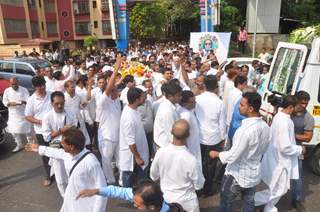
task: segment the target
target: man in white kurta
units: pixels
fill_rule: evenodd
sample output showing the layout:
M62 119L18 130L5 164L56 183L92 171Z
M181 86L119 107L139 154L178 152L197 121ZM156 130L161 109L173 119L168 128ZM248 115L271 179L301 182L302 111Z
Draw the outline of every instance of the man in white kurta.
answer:
M189 123L185 120L181 119L174 123L172 130L173 136L173 142L159 149L156 154L150 169L150 176L152 180L160 180L160 184L165 202L170 203L179 203L183 208L185 210L189 212L199 212L199 205L196 193L195 191L201 189L204 183L204 178L196 159L190 152L186 146L186 140L189 135Z
M91 153L88 154L88 150L84 148L85 139L81 131L73 128L66 134L64 134L62 145L64 149L60 149L43 146L39 146L36 144L28 144L26 148L29 151L37 152L41 155L44 155L54 159L63 161L64 165L69 176L69 182L65 194L62 207L61 206L60 212L105 212L107 202L107 198L96 196L88 198L76 199L77 194L82 190L93 187L95 188L99 188L106 185L106 181L99 162L95 156ZM87 154L75 167L70 176L70 172L72 168L79 159L85 155ZM82 148L75 147L74 143L77 143L77 146L81 146ZM72 151L70 151L70 146L74 147ZM69 142L72 138L74 142Z
M19 86L19 82L15 77L10 80L10 87L5 90L3 96L3 103L8 109L9 114L8 121L8 130L12 135L17 145L12 151L17 152L23 148L23 141L27 135L30 138L31 125L25 119L25 115L24 115L26 103L29 97L29 93L27 89L23 87Z
M52 108L50 99L51 93L46 91L46 83L45 79L41 76L36 76L32 78L32 84L36 91L28 98L25 110L25 117L27 121L33 124L34 130L35 131L37 140L40 145L48 145L48 143L44 141L42 133L43 133L42 126L42 121L44 117ZM50 167L48 164L49 158L43 155L42 159L45 170L46 178L43 185L48 187L51 183L50 174Z
M86 138L86 145L89 145L90 143L90 138L86 127L85 124L84 118L81 113L81 109L83 109L86 105L88 103L86 103L84 98L76 93L75 84L73 81L67 81L65 84L65 94L64 92L65 100L65 104L64 108L68 111L73 111L77 116L79 127L85 136Z
M57 149L62 139L62 134L72 126L78 127L78 121L77 114L72 111L66 111L64 108L64 96L62 92L57 91L52 93L51 102L53 109L51 110L44 116L42 124L43 136L44 140L49 143L49 146L57 146ZM66 172L63 161L59 159L50 158L49 163L51 167L51 175L55 174L55 177L58 189L62 197L64 196L66 187L68 182L68 180Z
M201 156L200 141L200 130L198 121L195 115L194 109L196 104L194 94L190 91L183 91L182 94L181 107L178 108L178 112L181 119L183 119L187 121L190 127L190 135L187 139L187 145L186 145L190 152L195 156L200 167L201 172L202 170Z
M112 166L112 161L114 157L117 163L119 156L119 132L121 112L121 106L117 91L115 86L115 82L118 71L118 68L115 69L107 84L105 91L98 97L97 102L97 108L99 108L99 117L98 140L99 149L102 159L102 167L108 183L115 183L115 179ZM115 65L118 67L120 65Z
M206 180L204 186L203 191L206 196L210 196L213 195L213 190L214 176L218 176L215 173L218 160L209 158L209 152L212 150L221 151L223 148L223 141L226 135L225 112L224 106L222 101L215 92L217 92L218 84L217 79L214 75L210 75L205 77L204 83L206 91L196 97L196 102L195 113L199 124L200 130L200 144L202 160L202 169Z
M275 116L271 126L271 142L263 158L261 168L262 172L261 176L264 183L268 185L268 189L256 193L255 200L255 205L265 205L264 210L266 212L275 212L278 210L275 206L280 199L290 188L290 179L299 179L298 158L303 152L302 146L296 145L293 120L292 122L290 115L293 113L296 100L292 95L285 98L287 102L283 110L278 112Z
M172 82L169 82L166 86L166 92L165 94L166 98L161 102L156 114L154 124L154 141L158 148L167 146L172 140L172 136L171 131L174 122L178 120L179 116L176 110L176 104L180 103L181 97L181 92L182 90L180 86Z
M122 182L124 187L132 187L135 182L134 176L138 179L142 179L146 177L146 169L149 163L149 153L148 144L146 136L140 114L137 109L141 105L145 102L145 96L142 90L138 88L131 88L128 92L128 105L124 109L121 116L120 125L120 132L119 155L119 166L122 173Z

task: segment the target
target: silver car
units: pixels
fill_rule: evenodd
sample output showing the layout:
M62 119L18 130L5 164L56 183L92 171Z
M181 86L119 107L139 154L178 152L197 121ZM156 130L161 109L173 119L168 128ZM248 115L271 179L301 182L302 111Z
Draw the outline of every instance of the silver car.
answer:
M34 90L32 86L31 80L36 74L37 69L51 66L51 63L44 59L24 58L18 58L16 59L0 60L0 77L2 78L9 79L13 77L16 77L19 81L21 86L25 87L30 93L31 94Z

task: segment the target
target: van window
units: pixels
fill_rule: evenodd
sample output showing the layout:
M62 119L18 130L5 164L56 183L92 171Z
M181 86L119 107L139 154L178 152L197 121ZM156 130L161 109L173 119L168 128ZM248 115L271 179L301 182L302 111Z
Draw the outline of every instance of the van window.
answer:
M270 81L268 87L269 90L275 92L286 95L290 93L291 93L297 73L297 71L302 62L303 52L302 50L284 48L280 48L276 57L276 60L273 69L271 73Z
M0 72L13 73L13 63L9 62L0 62Z
M29 75L34 76L35 74L34 72L28 65L24 64L18 64L14 65L16 66L16 73L19 74Z

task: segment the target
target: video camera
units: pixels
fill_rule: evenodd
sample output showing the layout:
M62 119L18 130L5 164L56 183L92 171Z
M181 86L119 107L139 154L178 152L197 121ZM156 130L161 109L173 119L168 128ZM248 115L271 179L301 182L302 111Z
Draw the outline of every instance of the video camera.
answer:
M269 98L267 100L272 106L277 107L283 107L284 103L284 98L283 94L273 91L273 94L267 97Z

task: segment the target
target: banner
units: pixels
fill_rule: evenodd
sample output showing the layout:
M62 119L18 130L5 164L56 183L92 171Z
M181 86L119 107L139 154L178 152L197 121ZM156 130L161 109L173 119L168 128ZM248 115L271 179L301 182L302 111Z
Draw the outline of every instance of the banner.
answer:
M202 54L206 54L211 50L213 50L217 58L219 63L223 62L227 59L230 41L231 35L231 33L209 32L194 32L190 34L190 48L192 48L194 52L198 52Z

